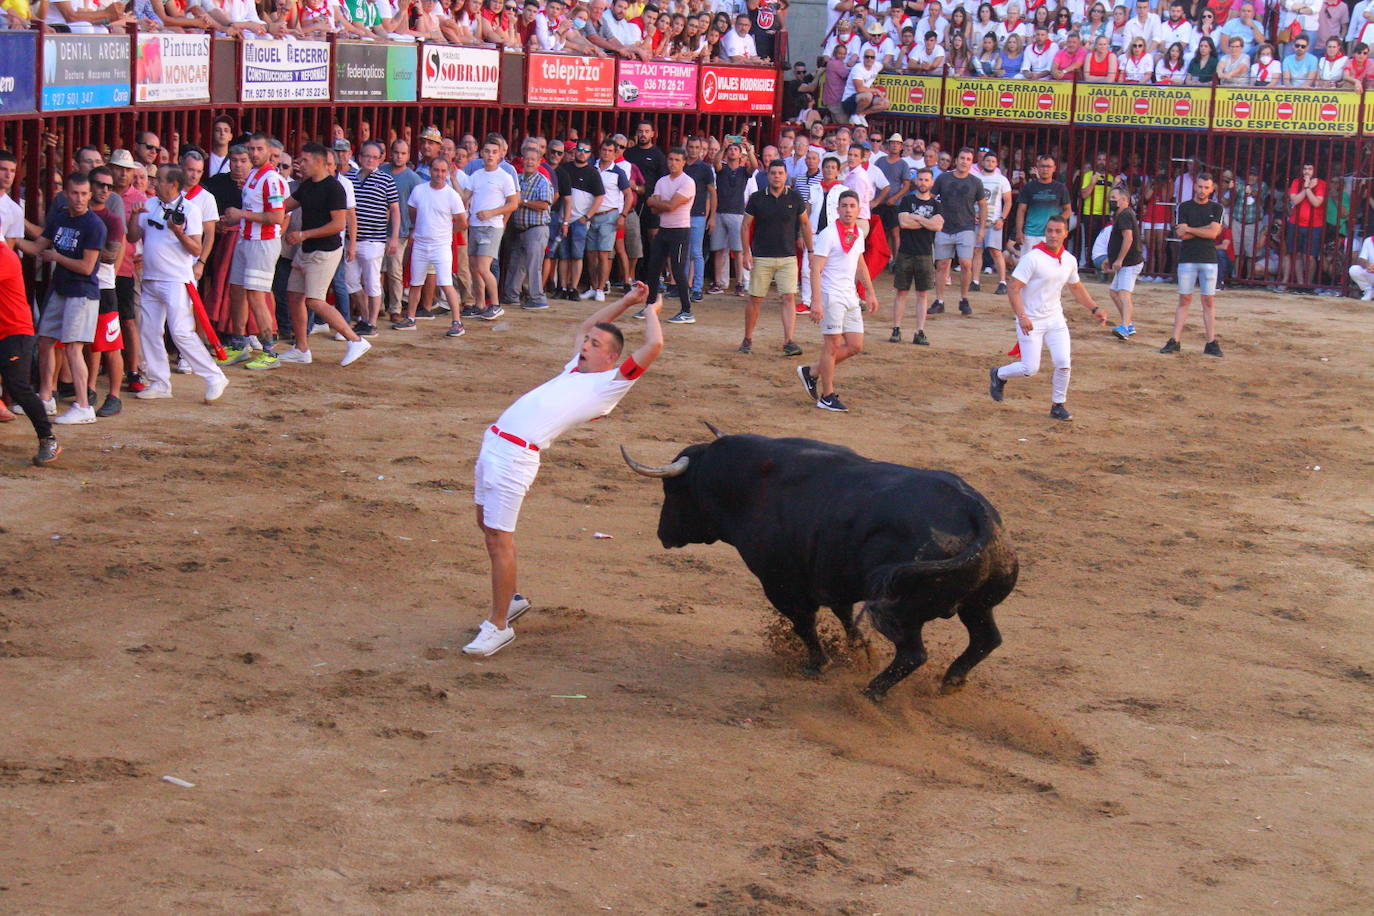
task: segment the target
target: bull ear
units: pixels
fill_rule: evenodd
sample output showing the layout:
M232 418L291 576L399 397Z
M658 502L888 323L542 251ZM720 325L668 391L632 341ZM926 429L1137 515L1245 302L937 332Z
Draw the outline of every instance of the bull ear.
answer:
M657 478L666 478L679 476L686 471L690 460L689 456L683 455L668 465L658 467L645 465L638 462L631 457L623 444L620 449L623 458L627 465L638 474L648 477Z
M717 440L727 434L708 421L702 420L704 424Z

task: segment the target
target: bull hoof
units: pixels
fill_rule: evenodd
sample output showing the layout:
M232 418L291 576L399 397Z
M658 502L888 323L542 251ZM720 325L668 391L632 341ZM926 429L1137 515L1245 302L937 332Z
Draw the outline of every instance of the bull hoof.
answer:
M961 677L960 678L943 681L938 692L943 696L950 695L961 692L965 685L965 679Z
M814 662L809 661L802 663L800 670L801 675L809 679L820 679L828 666L828 662L818 664Z
M885 698L887 690L870 685L861 689L861 694L874 703L881 703Z

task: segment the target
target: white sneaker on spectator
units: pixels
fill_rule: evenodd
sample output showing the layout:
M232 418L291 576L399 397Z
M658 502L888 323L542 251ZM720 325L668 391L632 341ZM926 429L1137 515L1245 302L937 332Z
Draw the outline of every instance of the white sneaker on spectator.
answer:
M73 403L66 412L52 419L52 423L65 425L74 424L88 424L97 422L93 406L81 407Z
M332 335L331 339L335 341L342 342L348 340L340 332L336 332Z
M507 616L508 626L532 607L528 599L517 593L513 597L508 607L508 612Z
M249 335L247 338L247 349L252 350L260 350L264 349L259 340L255 335Z
M290 349L278 355L278 359L282 362L302 364L311 364L313 361L313 355L312 351L301 351L293 345Z
M209 404L220 398L229 384L229 378L222 374L218 378L212 379L207 385L204 401Z
M179 374L192 374L193 371L190 365L186 361L182 360L178 362L175 372Z
M606 301L606 292L602 289L599 288L595 290L594 299L597 302L602 302Z
M46 413L50 417L55 415L57 411L57 405L56 398L54 397L42 402Z
M135 393L134 397L140 399L154 399L171 398L173 395L169 388L164 388L150 387Z
M359 359L372 348L372 344L365 338L361 338L356 341L351 341L347 343L345 353L340 362L340 366L347 366Z
M505 629L499 629L485 619L481 625L477 636L463 648L464 654L486 657L492 655L515 639L514 629L508 625Z
M595 299L598 292L598 290L590 288L578 295L579 300L586 301Z

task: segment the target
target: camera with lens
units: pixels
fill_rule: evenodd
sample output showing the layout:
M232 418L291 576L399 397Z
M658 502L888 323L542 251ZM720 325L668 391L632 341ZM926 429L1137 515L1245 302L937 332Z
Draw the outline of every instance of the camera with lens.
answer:
M172 226L184 226L186 222L184 211L184 199L179 199L174 209L168 209L164 204L162 217L166 224L149 218L149 224L157 229L162 230Z

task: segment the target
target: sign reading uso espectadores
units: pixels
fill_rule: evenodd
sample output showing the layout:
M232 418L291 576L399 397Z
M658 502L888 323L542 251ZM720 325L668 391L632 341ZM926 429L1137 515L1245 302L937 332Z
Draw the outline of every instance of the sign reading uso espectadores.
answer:
M700 110L721 113L772 114L775 106L778 73L774 70L759 68L702 65L700 79Z

